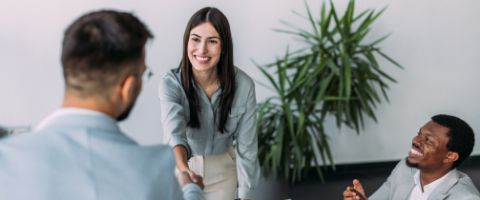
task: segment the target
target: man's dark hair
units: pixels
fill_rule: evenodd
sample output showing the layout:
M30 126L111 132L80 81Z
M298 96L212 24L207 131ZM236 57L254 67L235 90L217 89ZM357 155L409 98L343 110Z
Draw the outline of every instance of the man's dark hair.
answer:
M72 89L83 95L99 94L120 79L121 75L133 70L134 68L125 66L125 64L133 64L141 59L144 53L144 47L148 39L153 38L152 34L146 26L136 17L129 13L110 10L103 10L89 13L82 16L72 23L65 31L62 49L62 58L61 58L66 86L68 89Z
M447 144L447 150L456 152L459 154L459 158L453 164L452 168L458 167L465 159L469 157L473 149L474 145L474 134L473 130L466 122L461 119L457 117L443 114L439 114L432 117L432 121L445 127L449 128L448 137L449 135L449 140Z

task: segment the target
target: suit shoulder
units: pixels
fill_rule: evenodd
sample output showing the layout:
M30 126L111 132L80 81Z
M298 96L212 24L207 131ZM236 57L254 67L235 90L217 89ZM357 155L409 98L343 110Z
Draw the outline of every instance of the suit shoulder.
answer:
M408 166L406 162L406 159L401 159L395 166L391 172L389 178L390 179L393 181L398 181L402 182L407 181L413 181L413 177L414 175L418 170L418 169Z
M477 197L477 199L480 199L480 194L470 177L466 174L462 172L459 171L459 178L458 182L455 187L455 188L458 192L458 194L463 194L467 195L468 194Z
M32 133L22 133L22 135L14 136L10 136L7 138L0 140L0 166L10 166L7 168L3 168L0 173L20 174L26 174L23 168L11 167L13 166L28 165L29 171L32 173L39 170L46 169L45 166L50 165L49 161L53 160L58 158L57 154L62 153L55 145L54 141L58 141L56 134L52 134L41 132L34 132Z
M170 164L171 162L174 166L174 155L171 146L163 144L158 144L154 145L151 145L147 147L146 147L151 155L152 155L152 157L156 158L158 162L161 162L165 164L168 163Z
M9 136L8 137L1 140L0 139L0 144L1 150L5 151L6 149L23 150L28 149L28 147L36 146L37 147L47 144L48 144L49 138L53 136L52 134L48 134L44 132L30 132L26 133L22 133L21 135L17 135Z

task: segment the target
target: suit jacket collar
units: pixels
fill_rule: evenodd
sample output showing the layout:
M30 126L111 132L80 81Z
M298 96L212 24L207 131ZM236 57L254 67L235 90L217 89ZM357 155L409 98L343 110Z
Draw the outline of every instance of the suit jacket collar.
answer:
M120 133L121 131L117 123L114 119L107 115L99 112L89 110L72 108L63 108L54 112L45 118L35 130L39 131L53 127L68 127L89 128L98 130L102 130L106 132L111 132Z
M418 169L414 168L408 167L408 172L409 170L410 174L406 174L403 179L402 184L399 184L398 187L396 194L403 196L399 199L404 199L408 200L412 190L415 185L414 178L413 178ZM403 160L401 160L404 162L407 162ZM405 164L404 164L405 166L407 165Z
M429 197L428 199L433 199L437 200L440 199L444 199L449 196L448 195L451 188L457 183L460 178L460 174L456 169L452 169L445 179L432 193Z
M446 176L442 183L435 188L435 189L428 198L430 200L442 200L448 197L450 189L457 183L460 178L460 173L456 169L452 169ZM412 190L415 184L413 178L414 174L419 170L415 168L410 168L411 170L411 181L409 181L404 184L400 185L399 191L401 191L400 193L406 194L406 196L402 199L406 199L408 200Z

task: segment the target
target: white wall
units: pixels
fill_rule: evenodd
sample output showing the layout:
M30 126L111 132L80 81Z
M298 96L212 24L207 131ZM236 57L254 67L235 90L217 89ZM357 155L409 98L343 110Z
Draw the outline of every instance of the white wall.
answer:
M180 59L183 30L190 16L203 6L215 6L224 12L230 20L234 40L236 64L246 71L256 80L265 81L250 59L260 63L267 63L282 55L287 45L294 50L302 45L287 35L274 32L270 29L284 27L278 21L282 19L305 27L309 24L295 16L291 11L304 11L303 1L247 0L240 1L226 0L197 1L193 0L134 1L102 0L67 1L57 0L31 1L23 0L0 0L0 6L0 86L0 124L10 126L34 125L50 112L60 106L63 90L60 61L60 49L63 30L78 16L88 11L104 8L113 8L132 11L150 26L156 37L148 46L147 62L157 75L145 87L130 118L121 124L122 128L140 142L146 144L160 143L162 134L159 118L159 107L156 97L158 79L168 69L177 66ZM383 61L383 66L398 80L398 84L391 85L389 93L391 102L380 105L377 110L379 122L367 121L367 126L358 136L352 130L336 129L333 123L329 124L331 146L337 163L350 163L399 159L407 154L411 138L430 116L437 113L447 113L460 116L472 125L475 131L480 132L480 107L475 103L480 101L480 92L476 89L480 82L476 77L480 69L476 68L480 63L480 25L477 21L480 17L480 1L472 0L449 1L445 0L403 1L357 0L357 9L389 7L373 27L371 38L378 37L388 33L393 33L382 45L383 50L401 63L406 70L400 70ZM257 97L259 101L274 93L257 84ZM313 10L317 14L321 1L308 0ZM343 10L347 0L335 0L337 7ZM473 153L480 154L479 141Z

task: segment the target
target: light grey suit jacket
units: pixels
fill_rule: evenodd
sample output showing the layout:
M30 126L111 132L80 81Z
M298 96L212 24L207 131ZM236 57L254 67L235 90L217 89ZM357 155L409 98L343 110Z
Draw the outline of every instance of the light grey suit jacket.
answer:
M0 199L19 200L148 200L197 199L203 199L201 188L194 184L190 184L184 187L185 196L174 174L174 162L173 153L170 146L164 145L141 146L121 132L116 122L111 118L103 114L93 115L71 114L55 118L38 131L17 136L13 136L0 140Z
M373 195L369 197L369 200L408 200L411 192L414 186L414 180L413 178L418 169L410 167L406 165L405 159L402 159L397 165L385 182ZM479 193L472 181L467 175L453 168L454 172L448 174L442 183L436 188L432 192L428 199L431 200L480 200Z

